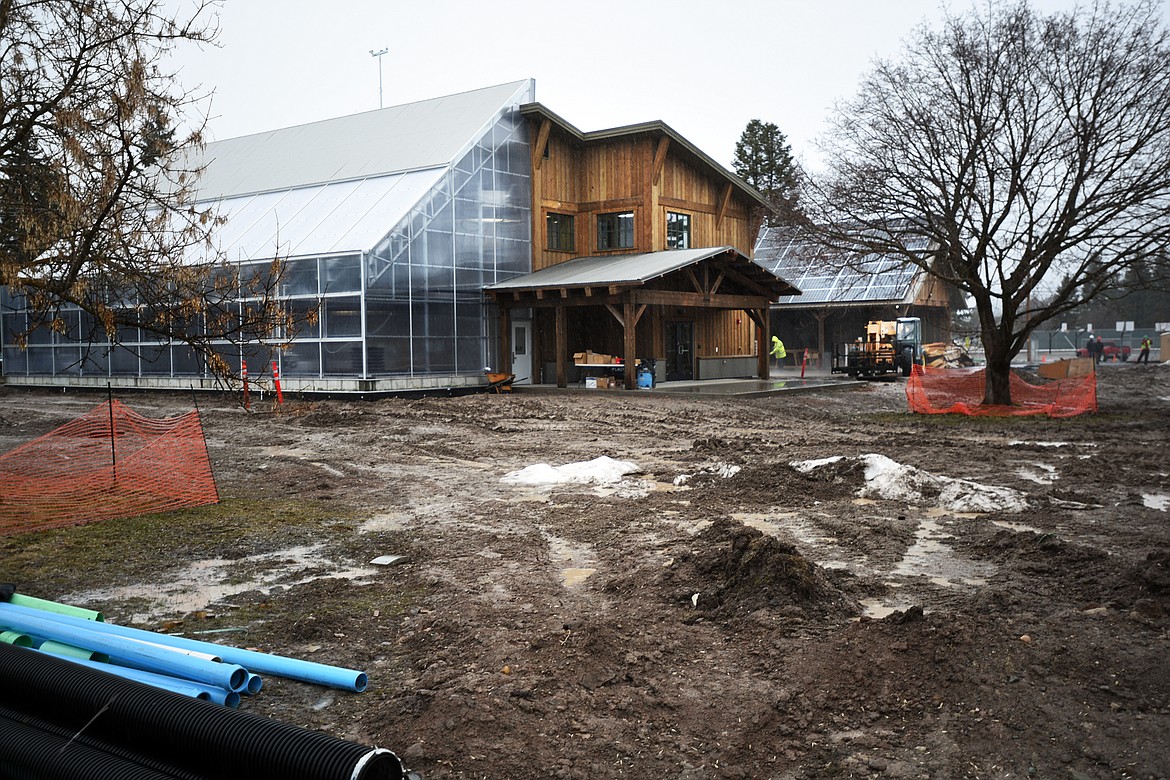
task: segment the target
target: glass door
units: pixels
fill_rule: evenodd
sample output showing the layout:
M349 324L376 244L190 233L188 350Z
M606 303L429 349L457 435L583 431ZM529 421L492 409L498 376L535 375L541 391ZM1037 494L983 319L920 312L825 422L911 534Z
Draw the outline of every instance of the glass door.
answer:
M694 379L694 366L693 343L694 323L689 321L666 321L665 326L666 330L665 337L666 357L667 361L665 381L685 381Z

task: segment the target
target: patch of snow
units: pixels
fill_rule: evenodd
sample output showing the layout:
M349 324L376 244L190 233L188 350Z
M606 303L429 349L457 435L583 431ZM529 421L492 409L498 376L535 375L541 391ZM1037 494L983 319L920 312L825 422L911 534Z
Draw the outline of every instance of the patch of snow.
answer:
M674 486L681 486L685 485L696 476L703 474L711 474L724 478L730 478L736 474L741 470L741 466L720 462L704 466L696 474L679 474L673 481Z
M1143 494L1142 497L1144 507L1165 511L1170 510L1170 496L1159 494Z
M830 456L832 457L814 460L790 462L790 465L798 471L802 473L809 473L820 467L838 462L844 459L844 456Z
M507 484L533 486L547 486L561 484L607 484L621 482L626 475L640 472L640 468L631 462L615 460L607 456L601 456L590 461L571 463L560 466L554 466L544 463L536 464L517 471L510 472L499 480Z
M1070 446L1068 442L1052 442L1036 441L1015 440L1008 442L1008 446L1018 446L1029 445L1043 447L1051 447L1056 448Z
M937 495L936 505L953 512L1019 512L1026 508L1027 504L1024 494L1009 488L985 485L966 480L938 476L914 467L900 464L881 454L866 454L857 459L863 463L865 483L857 493L858 497L900 501L910 504L922 504L928 495ZM841 456L817 461L794 462L790 464L799 471L807 472L840 461Z

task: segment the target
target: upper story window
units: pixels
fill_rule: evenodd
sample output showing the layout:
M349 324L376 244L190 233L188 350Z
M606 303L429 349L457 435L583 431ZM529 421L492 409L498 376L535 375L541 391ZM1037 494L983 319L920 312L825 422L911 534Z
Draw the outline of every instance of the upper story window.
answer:
M690 215L681 213L667 212L666 235L666 245L668 249L686 249L691 248Z
M574 217L570 215L554 213L548 213L546 217L546 249L554 251L575 251L574 234Z
M597 218L598 233L597 238L597 249L600 251L617 249L634 248L634 212L621 212L617 213L600 214Z

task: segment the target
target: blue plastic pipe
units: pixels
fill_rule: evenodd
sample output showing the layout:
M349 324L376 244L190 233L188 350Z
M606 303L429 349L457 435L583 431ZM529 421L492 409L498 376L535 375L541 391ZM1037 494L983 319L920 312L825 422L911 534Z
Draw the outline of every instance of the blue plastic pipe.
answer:
M238 707L240 700L240 694L214 686L204 685L188 680L127 667L122 667L96 661L57 653L47 649L42 644L40 651L62 658L68 661L139 682L194 698L212 701L233 708Z
M108 633L113 636L136 639L214 654L220 657L225 664L236 664L255 674L267 674L340 689L363 692L368 684L367 674L360 671L295 659L185 638L152 632L105 622L101 623L81 620L67 615L54 615L50 618L64 625L86 627L96 632ZM10 603L0 602L0 626L4 626L9 615L35 615L43 613Z
M4 603L0 618L0 626L10 629L104 653L119 664L166 675L179 677L234 691L240 690L247 682L248 671L236 664L211 662L160 648L153 648L137 642L126 642L103 631L110 624L84 620Z

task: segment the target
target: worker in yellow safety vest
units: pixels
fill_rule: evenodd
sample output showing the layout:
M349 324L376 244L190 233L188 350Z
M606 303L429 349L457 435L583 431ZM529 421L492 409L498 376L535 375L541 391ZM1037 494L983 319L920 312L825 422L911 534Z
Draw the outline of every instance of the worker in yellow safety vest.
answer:
M783 343L778 336L772 335L772 346L770 354L775 360L778 367L782 367L787 354L785 347Z

